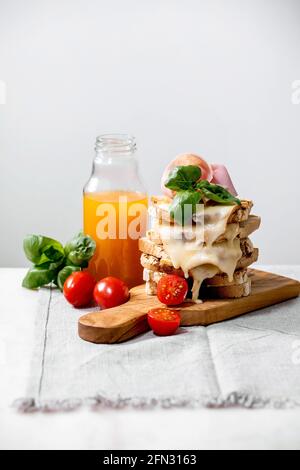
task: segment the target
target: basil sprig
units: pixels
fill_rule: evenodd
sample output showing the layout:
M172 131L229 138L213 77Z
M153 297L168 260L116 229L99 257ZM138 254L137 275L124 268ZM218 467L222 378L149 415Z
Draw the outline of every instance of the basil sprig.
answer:
M67 260L66 264L71 265L83 267L87 267L89 259L92 257L95 251L96 245L94 241L91 237L87 236L81 232L77 235L65 245L64 249Z
M206 180L202 180L197 183L196 187L200 192L206 199L211 200L217 202L221 204L240 204L240 200L234 196L222 186L215 184L210 183Z
M22 286L30 289L34 289L54 282L62 291L64 282L69 275L75 271L79 271L88 266L88 262L94 254L96 247L94 240L80 232L70 241L63 247L61 243L56 240L40 235L29 235L25 237L23 244L24 251L27 259L34 264L28 271L23 281Z
M165 186L170 189L175 191L186 190L194 190L196 186L196 182L200 179L201 175L201 170L198 166L192 165L186 166L178 166L171 170L165 183Z
M177 222L181 224L187 223L192 217L196 210L196 205L202 201L203 203L209 200L211 200L220 204L240 204L240 200L234 196L222 186L210 183L206 180L200 180L201 174L201 169L194 165L190 165L186 166L178 166L171 170L165 183L166 187L176 192L176 194L169 208L170 216Z
M79 271L82 269L78 266L73 266L69 265L62 268L57 275L57 285L60 289L62 292L64 284L64 283L66 280L73 272Z
M194 191L188 190L190 191L181 191L177 192L169 208L170 215L177 223L183 225L187 223L191 220L193 215L196 211L196 205L200 203L201 197L200 192Z
M24 238L23 245L24 251L27 259L36 265L41 265L48 262L58 262L63 260L64 256L64 249L62 245L57 241L53 239L39 235L29 235Z

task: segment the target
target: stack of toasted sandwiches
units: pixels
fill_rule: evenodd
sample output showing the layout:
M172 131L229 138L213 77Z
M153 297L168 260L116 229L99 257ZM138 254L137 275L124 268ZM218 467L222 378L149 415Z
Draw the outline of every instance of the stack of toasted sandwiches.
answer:
M141 263L144 269L144 279L146 283L146 293L155 296L157 284L161 277L171 273L188 279L190 290L189 296L192 301L199 302L206 298L238 298L250 295L251 291L251 281L247 268L258 259L258 249L254 247L249 237L260 225L260 217L250 214L253 203L248 200L238 200L238 203L224 205L213 201L207 201L194 212L191 218L187 224L178 223L171 215L170 207L173 201L170 196L151 197L150 213L152 220L152 227L139 242L139 248L141 252Z

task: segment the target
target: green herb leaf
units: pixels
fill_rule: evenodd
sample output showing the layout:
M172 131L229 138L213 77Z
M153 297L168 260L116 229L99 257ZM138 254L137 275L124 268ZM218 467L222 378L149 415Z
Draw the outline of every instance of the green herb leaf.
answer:
M228 191L223 187L219 185L210 183L206 180L202 180L195 185L199 191L208 199L222 204L240 204L240 200L234 196Z
M201 170L198 166L192 165L186 166L178 166L171 170L165 183L165 186L169 189L176 191L185 190L190 190L194 189L195 184L201 176Z
M201 201L201 196L200 192L194 191L178 191L171 204L169 209L171 217L178 223L182 225L188 223L192 219L192 215L196 212L196 205Z
M46 266L32 266L27 273L21 285L29 289L34 289L48 284L54 280L56 276L57 270L53 269L50 269Z
M96 245L95 241L90 237L81 232L67 243L64 249L66 256L66 264L75 266L86 267L87 263L95 253Z
M69 265L71 266L66 266L60 270L57 276L57 281L56 283L62 292L64 284L66 280L73 272L79 271L82 269L78 266L73 266Z
M77 267L80 267L82 269L87 268L89 264L89 261L82 261L80 266ZM74 266L74 265L67 257L65 265L68 266Z
M47 262L62 262L64 257L64 250L62 245L57 241L53 239L39 235L29 235L25 237L23 242L23 246L25 254L29 261L30 261L36 265L41 265Z
M34 289L48 284L53 282L62 289L65 279L73 272L88 267L88 263L95 251L96 245L94 241L89 237L80 232L66 245L66 249L57 241L53 239L39 235L28 235L24 240L23 245L26 256L34 265L27 273L22 283L23 287Z

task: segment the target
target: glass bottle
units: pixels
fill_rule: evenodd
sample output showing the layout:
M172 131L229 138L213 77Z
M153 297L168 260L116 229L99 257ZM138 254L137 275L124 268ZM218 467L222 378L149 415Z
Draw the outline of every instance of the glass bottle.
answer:
M124 134L110 134L97 137L95 147L96 153L93 164L92 175L83 190L84 232L92 237L96 243L96 252L89 264L89 270L94 277L99 280L107 276L114 276L123 280L130 288L143 282L143 269L140 263L140 253L138 247L138 238L145 235L147 220L147 212L148 200L147 195L138 173L138 166L136 156L136 145L134 137Z

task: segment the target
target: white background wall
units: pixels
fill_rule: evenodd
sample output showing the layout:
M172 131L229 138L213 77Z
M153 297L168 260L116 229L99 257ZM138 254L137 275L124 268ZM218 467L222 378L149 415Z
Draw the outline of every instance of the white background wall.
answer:
M158 192L160 175L165 164L178 153L185 151L198 152L212 162L224 162L228 167L240 194L255 201L255 212L262 215L263 225L254 240L261 249L261 263L300 263L299 236L299 203L300 105L291 104L292 82L300 78L300 2L296 0L151 0L0 0L0 78L7 84L7 103L0 106L0 266L26 265L21 244L25 233L42 233L65 241L81 227L81 190L89 175L92 161L95 136L106 132L131 132L138 138L141 171L150 192Z

